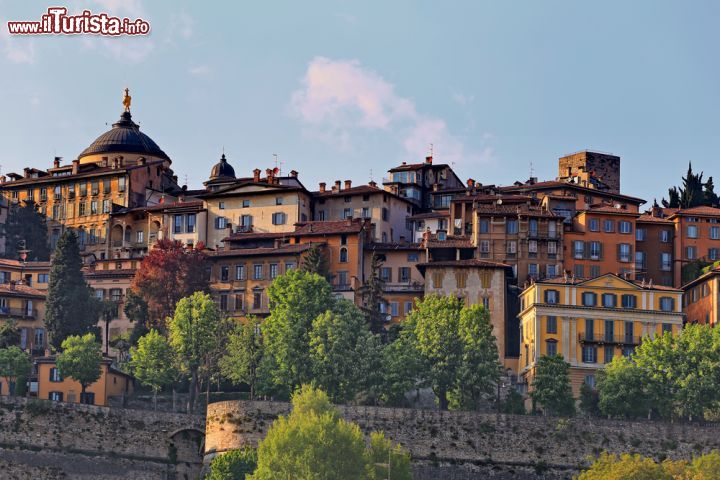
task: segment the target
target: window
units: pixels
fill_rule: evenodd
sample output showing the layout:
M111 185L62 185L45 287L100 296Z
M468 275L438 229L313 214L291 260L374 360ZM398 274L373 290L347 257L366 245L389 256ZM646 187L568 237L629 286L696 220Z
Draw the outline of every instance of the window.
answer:
M507 251L507 253L511 255L515 255L517 252L517 242L515 241L508 241L506 245Z
M597 302L597 296L595 293L591 292L583 292L582 295L582 304L585 306L595 306Z
M584 253L585 243L582 241L577 240L573 242L573 254L575 259L580 259L584 258Z
M339 271L337 275L337 282L338 286L343 287L343 288L349 286L348 273L347 271Z
M636 271L641 271L645 270L646 264L645 258L645 253L640 251L636 251L635 254L635 267Z
M389 212L387 208L383 206L382 211L382 220L384 221L388 221L389 217Z
M177 214L175 216L174 214L173 227L173 233L177 234L182 233L183 227L183 215Z
M618 245L618 261L626 263L631 261L631 245L622 243Z
M234 310L239 311L243 311L244 309L244 292L240 291L236 291L235 294L234 299L235 301L234 306Z
M708 252L708 258L713 261L718 260L720 257L720 249L716 248L710 248Z
M671 254L669 253L661 253L661 270L666 271L668 271L672 269L671 258Z
M550 304L557 304L559 301L559 292L556 290L545 290L544 294L545 298L545 303Z
M631 357L634 352L634 347L630 346L626 346L622 348L622 355L625 357Z
M590 259L594 260L598 260L601 258L602 254L602 243L598 241L591 241L589 244L589 253Z
M381 267L380 270L379 275L381 279L385 282L390 282L391 280L392 275L391 273L392 271L390 267Z
M342 218L345 219L352 218L353 214L352 213L352 209L350 208L345 208L343 211Z
M140 230L136 232L136 242L139 243L143 243L144 241L144 231Z
M627 321L625 322L624 323L624 343L628 344L632 344L633 342L634 330L634 325L632 321Z
M262 291L257 290L253 292L253 309L261 309L262 307Z
M192 213L191 213L187 215L186 230L187 233L194 233L196 228L196 214Z
M697 248L694 246L690 246L686 247L686 258L689 260L693 260L697 258Z
M711 226L710 229L710 238L715 240L720 239L720 227L716 226Z
M90 213L94 215L98 213L98 201L96 200L92 200L90 203L90 208L91 212Z
M253 267L253 279L255 280L259 280L263 279L263 265L261 264L255 264Z
M604 230L607 233L614 232L614 222L611 220L604 220L603 224Z
M546 343L546 355L549 356L555 356L557 353L557 342L553 340L547 340Z
M636 308L637 297L634 295L629 294L626 294L622 295L622 307L624 308L628 308L632 309Z
M437 289L442 288L443 278L443 273L441 272L434 272L432 276L433 285L434 286L432 287Z
M286 273L296 268L296 266L295 262L285 262L285 271Z
M92 181L91 184L91 195L93 195L94 196L99 194L99 185L98 181Z
M623 234L630 234L632 231L632 223L628 221L620 221L619 224L619 232Z
M646 229L641 228L637 228L636 231L636 241L645 241L647 232Z
M391 301L390 303L389 301L390 311L390 315L395 317L399 315L399 303L396 301Z
M490 252L490 241L488 240L481 240L480 245L480 252L482 256L488 256Z
M667 323L663 323L662 326L662 332L663 334L668 333L672 334L672 324Z
M49 381L52 382L62 382L63 380L59 370L55 367L51 367L53 368L50 368L49 377Z
M671 234L670 230L663 230L661 231L660 232L660 241L663 243L670 243Z
M348 252L347 248L343 247L341 248L340 249L339 256L339 260L341 263L345 263L348 262Z
M102 205L102 212L105 213L110 213L111 209L111 201L108 199L104 199Z
M590 345L585 345L582 349L582 361L585 363L597 363L597 347Z
M600 224L599 220L595 218L591 218L589 221L589 230L595 232L601 231L600 230Z
M547 245L547 253L550 255L556 255L557 253L557 243L553 241L549 241Z
M50 391L48 399L51 401L62 402L63 400L63 392L54 391Z
M551 334L557 334L557 317L555 316L549 316L547 317L546 328L546 333Z
M403 283L407 283L411 281L410 280L411 276L410 267L400 267L399 270L399 281Z
M249 208L251 205L251 201L246 199L242 201L242 208Z
M479 222L479 233L484 234L490 233L489 232L489 220L487 219L480 219Z
M538 250L538 245L536 240L530 240L528 243L528 252L530 253L534 253L536 254Z
M108 194L111 193L111 180L109 179L103 179L103 192L104 194Z
M615 347L610 345L606 345L604 348L604 359L603 359L606 364L611 362L614 356Z
M272 221L273 225L284 225L286 222L286 214L281 212L277 212L272 214Z
M675 310L675 299L671 297L661 297L660 300L660 309L663 311L670 312Z
M410 262L418 262L419 260L419 254L417 253L408 253L407 256L407 261Z
M324 210L320 210L318 213L318 220L321 221L325 221L326 217L325 212Z
M225 209L225 203L224 201L220 201L218 204L218 208L221 209Z
M530 235L537 235L538 231L538 220L534 218L529 220L528 229Z
M607 342L613 342L614 336L614 321L612 320L605 320L604 324L605 328L604 335L604 340Z
M269 267L269 273L270 279L275 279L278 275L278 264L270 264Z
M406 301L404 305L404 311L405 315L407 315L412 312L413 302L411 301Z
M585 376L584 383L589 387L594 390L596 386L596 382L595 375L591 374Z
M584 266L581 264L575 264L573 273L576 278L584 278Z
M220 281L225 282L229 281L229 266L220 266Z
M698 227L695 225L688 225L687 228L687 237L690 238L698 238Z
M40 201L46 201L47 199L47 189L44 187L40 189ZM18 193L17 191L13 191L13 198L17 198Z
M215 220L215 228L219 230L228 228L227 227L227 218L223 217L216 217Z
M79 203L78 214L80 216L84 216L87 214L86 209L87 205L85 202L81 202Z
M86 392L80 394L80 403L83 404L94 405L95 403L95 394L92 392Z
M124 192L126 188L126 178L124 177L119 177L118 180L118 192Z
M466 288L467 272L463 271L457 271L455 272L456 282L456 287L460 289L462 289Z
M368 207L363 207L362 210L362 215L361 213L362 218L366 219L371 217L370 210Z
M603 307L608 308L615 308L617 305L617 297L615 294L611 294L605 293L606 294L602 294L602 303Z
M246 276L245 265L243 264L239 265L235 265L235 279L241 281L246 280Z
M532 264L532 263L528 265L528 275L533 278L538 278L539 274L539 268L538 264Z
M517 234L518 232L518 220L514 219L507 219L506 226L506 233L509 234Z
M48 283L49 279L49 274L38 274L37 281L39 283Z
M585 319L585 339L588 340L592 340L595 338L594 333L594 319Z
M248 230L252 227L253 221L253 217L250 215L241 215L240 218L240 225L243 229ZM275 220L275 215L273 215L273 223Z
M219 309L222 311L227 311L228 309L228 294L225 293L221 293L219 297Z

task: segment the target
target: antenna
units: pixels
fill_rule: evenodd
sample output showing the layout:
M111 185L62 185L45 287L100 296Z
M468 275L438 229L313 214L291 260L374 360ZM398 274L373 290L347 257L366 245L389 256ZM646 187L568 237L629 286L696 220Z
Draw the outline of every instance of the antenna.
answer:
M186 173L184 176L184 183L187 187L188 183L188 176Z
M434 155L434 144L432 143L429 144L430 148L430 156L433 157Z
M225 149L223 144L222 149L222 154L225 155Z
M373 176L373 171L371 167L370 172L370 181L374 181ZM1 164L0 166L1 168Z
M532 161L530 161L530 178L533 178L534 176L534 166Z

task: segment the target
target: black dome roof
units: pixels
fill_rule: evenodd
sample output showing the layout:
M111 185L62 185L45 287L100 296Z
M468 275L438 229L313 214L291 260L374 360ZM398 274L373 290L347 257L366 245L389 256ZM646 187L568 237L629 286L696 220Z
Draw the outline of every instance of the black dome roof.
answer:
M145 154L170 160L169 158L151 138L140 131L139 126L133 122L129 111L124 111L118 121L112 125L112 129L102 134L88 147L77 157L80 158L90 155L106 153L132 153Z
M234 168L227 162L224 152L221 157L220 162L214 165L211 171L210 180L213 180L223 178L228 178L235 179L235 173Z

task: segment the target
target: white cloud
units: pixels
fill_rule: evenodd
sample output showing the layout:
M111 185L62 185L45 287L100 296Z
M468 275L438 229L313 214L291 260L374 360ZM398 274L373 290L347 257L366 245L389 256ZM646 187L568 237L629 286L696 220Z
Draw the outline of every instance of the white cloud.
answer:
M198 66L191 67L188 71L191 75L196 76L205 76L210 74L211 72L211 68L207 65L196 65Z
M413 160L426 156L432 142L438 160L449 163L486 162L492 159L492 151L487 146L480 153L467 151L462 137L452 134L444 120L435 116L419 113L413 101L397 94L393 85L387 82L377 73L362 66L358 60L333 60L317 56L310 63L302 80L302 87L292 94L290 105L292 112L314 129L314 136L334 143L338 148L347 149L351 142L353 132L377 130L385 131L402 139L401 145Z
M22 35L10 35L7 29L7 21L4 19L0 19L0 51L10 62L17 63L33 64L36 60L36 56L35 39L31 37Z
M475 99L474 95L466 95L459 93L453 93L452 96L453 100L461 106L465 107L472 103Z

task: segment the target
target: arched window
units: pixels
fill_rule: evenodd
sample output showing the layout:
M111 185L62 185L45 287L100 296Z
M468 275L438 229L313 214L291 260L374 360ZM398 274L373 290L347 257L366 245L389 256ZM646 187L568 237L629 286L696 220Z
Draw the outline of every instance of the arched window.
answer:
M339 260L341 263L345 263L348 262L348 253L347 248L344 248L344 247L340 249L340 253Z

